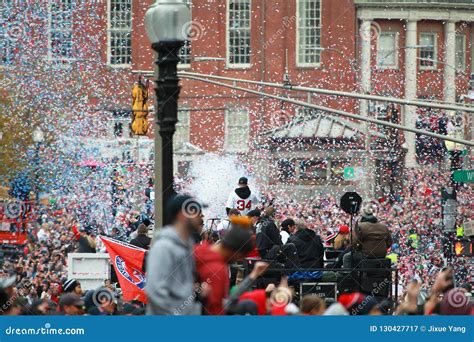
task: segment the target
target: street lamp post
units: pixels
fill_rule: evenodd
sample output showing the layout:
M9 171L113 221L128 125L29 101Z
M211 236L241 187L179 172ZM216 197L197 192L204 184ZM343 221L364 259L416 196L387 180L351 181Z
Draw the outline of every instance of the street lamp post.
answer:
M39 170L40 158L39 154L40 150L40 147L44 140L44 134L42 130L38 127L33 131L32 135L33 141L34 141L36 146L35 147L35 197L36 205L39 205Z
M165 209L167 203L174 194L173 179L173 137L178 119L178 101L180 89L177 68L179 60L179 51L187 38L187 28L191 20L190 8L182 1L176 0L157 0L147 11L145 17L145 26L147 34L152 44L152 49L156 52L157 56L155 63L158 67L155 90L157 103L156 108L159 136L155 132L155 226L159 227L170 223L169 216Z
M459 185L454 179L454 172L462 168L461 156L464 145L459 144L448 141L445 141L445 145L450 159L450 183L445 190L442 191L443 215L443 223L445 239L445 249L448 262L450 262L453 255L453 242L457 234L452 230L456 230L457 226L457 193ZM455 127L453 131L447 135L455 136L462 135L462 130Z

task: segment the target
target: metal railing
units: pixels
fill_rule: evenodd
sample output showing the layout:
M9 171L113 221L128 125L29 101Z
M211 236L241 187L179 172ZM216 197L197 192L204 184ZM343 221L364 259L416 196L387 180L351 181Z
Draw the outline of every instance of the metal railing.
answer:
M353 269L343 268L275 268L275 266L270 265L266 272L255 281L254 287L259 288L265 288L269 282L274 283L275 279L277 283L282 276L287 276L295 272L321 272L321 277L317 279L300 279L290 280L288 284L296 290L295 296L300 296L301 294L298 290L298 285L307 283L321 284L327 284L332 283L335 287L335 294L336 298L344 293L351 292L361 292L368 296L383 298L388 299L392 306L393 311L397 305L399 294L398 288L399 278L399 270L395 267L383 268L385 267L375 268L358 267ZM232 265L231 268L242 271L244 276L248 275L253 265L247 261L242 265Z

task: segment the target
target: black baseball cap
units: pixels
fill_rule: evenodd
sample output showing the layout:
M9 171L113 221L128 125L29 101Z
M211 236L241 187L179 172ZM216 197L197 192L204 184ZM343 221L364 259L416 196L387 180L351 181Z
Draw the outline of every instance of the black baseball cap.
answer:
M248 217L258 217L260 218L261 216L261 212L257 209L252 209L254 210L250 210L247 214Z
M248 179L245 177L241 177L239 180L238 184L241 185L247 185L248 183Z
M172 222L181 211L189 212L191 214L198 214L202 212L202 206L197 200L190 196L186 195L177 195L172 198L166 206L171 220Z
M72 305L77 306L84 306L85 304L84 300L81 299L78 295L71 293L67 293L63 295L62 295L59 301L59 305L61 309L65 307L63 306L68 306Z

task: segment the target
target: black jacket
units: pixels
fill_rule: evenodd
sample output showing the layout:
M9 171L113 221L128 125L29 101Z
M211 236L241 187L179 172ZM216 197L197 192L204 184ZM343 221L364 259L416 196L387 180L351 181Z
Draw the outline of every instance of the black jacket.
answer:
M275 245L280 246L282 245L279 229L277 227L273 219L263 216L256 228L256 244L260 254L262 258L265 258L269 250Z
M96 249L90 245L88 238L84 236L80 236L78 240L78 248L77 252L80 253L96 253Z
M148 250L150 247L151 238L145 235L138 235L138 236L130 241L130 244Z
M292 243L296 246L298 258L300 263L300 267L305 268L324 268L324 262L323 258L324 254L324 250L321 238L312 229L307 228L298 231L288 239L288 243Z

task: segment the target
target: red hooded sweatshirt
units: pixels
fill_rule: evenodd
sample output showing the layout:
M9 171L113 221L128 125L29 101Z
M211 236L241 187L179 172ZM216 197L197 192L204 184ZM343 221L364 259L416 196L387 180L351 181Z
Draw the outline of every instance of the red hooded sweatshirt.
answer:
M207 242L202 243L204 244L198 245L195 249L196 268L201 282L206 282L211 290L204 307L205 313L209 315L223 315L224 311L223 300L228 297L230 283L228 265L221 255L211 249L211 245Z
M246 300L249 300L254 302L257 306L258 311L258 315L266 315L267 313L267 309L266 304L267 298L266 294L265 289L257 289L259 290L255 290L248 292L246 292L239 297L239 302Z

